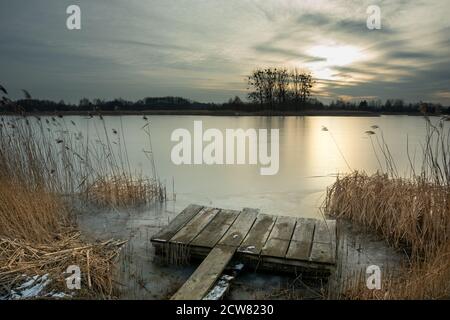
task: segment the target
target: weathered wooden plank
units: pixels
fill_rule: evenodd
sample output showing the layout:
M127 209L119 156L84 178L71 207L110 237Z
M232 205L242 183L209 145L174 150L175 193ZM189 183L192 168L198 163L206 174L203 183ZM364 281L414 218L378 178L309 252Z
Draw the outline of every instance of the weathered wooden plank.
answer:
M231 210L221 210L211 221L199 234L191 243L191 245L211 248L215 246L217 243L227 231L233 223L239 214L239 211Z
M331 264L335 264L336 254L336 224L335 220L317 220L316 223L313 243L311 252L310 261Z
M184 226L197 214L198 214L203 207L203 206L192 204L188 206L179 214L165 227L159 232L151 238L151 241L165 242L169 240Z
M313 240L314 231L315 225L315 221L314 219L302 218L298 218L294 233L292 239L292 241L305 242L312 242Z
M225 234L219 242L219 244L232 246L236 247L240 246L241 243L248 233L255 221L258 214L258 210L256 209L244 208L239 215L232 225Z
M292 217L287 217L282 216L278 217L272 230L267 241L262 250L261 255L265 256L280 257L284 258L287 252L289 245L291 239L293 234L296 223L296 219Z
M266 243L261 252L261 256L277 257L284 258L288 249L289 245L289 240L277 239L269 239Z
M309 260L313 240L315 225L315 219L298 218L294 232L288 249L286 255L286 259L305 260Z
M321 263L316 263L312 261L306 260L294 260L275 257L269 257L265 256L262 260L254 260L252 265L250 260L247 261L246 267L250 268L251 266L255 266L259 270L291 273L296 275L301 274L303 278L325 278L329 276L331 271L334 269L334 265Z
M236 249L235 247L218 245L213 248L209 254L191 276L176 293L170 300L199 300L203 298L213 286L222 273L225 268L230 261L234 254Z
M175 243L189 244L208 224L215 216L220 209L212 208L204 208L194 217L181 229L170 239L170 242Z
M278 216L275 223L270 235L269 240L273 238L278 239L287 240L291 240L295 226L296 226L296 218L284 216Z
M291 241L288 250L286 254L286 258L288 259L297 260L303 260L307 261L309 260L312 243L313 242L295 241Z
M330 243L332 238L332 230L331 226L327 225L329 220L323 221L325 220L317 220L316 222L315 229L314 238L313 242L324 243Z
M336 259L337 251L337 229L336 220L326 220L326 222L330 231L331 243L331 248L333 255L333 257L332 262L334 263Z
M274 225L276 218L275 216L264 214L258 214L257 218L252 227L243 241L241 245L238 249L238 252L248 254L259 255L262 249L265 244L270 233Z
M310 261L333 264L335 259L334 258L335 251L333 253L331 241L330 243L322 243L314 242L312 248L311 252Z

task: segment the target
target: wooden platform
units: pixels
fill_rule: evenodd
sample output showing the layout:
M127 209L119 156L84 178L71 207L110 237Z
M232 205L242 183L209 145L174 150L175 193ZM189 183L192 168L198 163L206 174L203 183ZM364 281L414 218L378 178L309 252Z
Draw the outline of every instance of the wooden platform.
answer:
M251 266L260 270L266 270L311 274L319 276L327 276L334 267L336 259L336 224L334 220L321 220L262 214L255 209L246 208L240 211L206 207L193 204L183 210L174 220L151 239L157 253L161 255L172 247L177 248L184 247L191 257L198 258L205 258L215 246L229 247L228 252L233 252L232 257L244 262L246 267Z

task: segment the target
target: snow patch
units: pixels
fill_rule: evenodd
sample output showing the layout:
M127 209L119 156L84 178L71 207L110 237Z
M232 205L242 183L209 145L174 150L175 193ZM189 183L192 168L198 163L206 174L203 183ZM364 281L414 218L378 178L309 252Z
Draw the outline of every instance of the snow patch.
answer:
M4 296L0 296L0 300L13 300L28 299L42 297L47 297L62 298L71 296L61 292L55 292L45 293L45 288L50 284L52 280L50 279L49 274L45 274L41 276L37 275L30 277L26 275L22 275L25 280L22 284L15 288L11 290L11 292Z
M225 294L230 286L230 282L235 278L232 276L226 275L222 275L221 277L213 288L203 299L204 300L218 300L222 298Z

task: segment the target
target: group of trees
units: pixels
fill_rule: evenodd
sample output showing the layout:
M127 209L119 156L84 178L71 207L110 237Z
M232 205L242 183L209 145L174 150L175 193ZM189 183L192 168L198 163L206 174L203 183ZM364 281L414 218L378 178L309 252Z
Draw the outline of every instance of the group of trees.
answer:
M283 68L268 68L264 69L256 69L248 78L249 92L248 96L250 101L261 106L268 106L273 109L276 106L281 106L292 105L297 108L306 103L311 94L311 91L315 82L310 73L301 71L297 69L291 70Z

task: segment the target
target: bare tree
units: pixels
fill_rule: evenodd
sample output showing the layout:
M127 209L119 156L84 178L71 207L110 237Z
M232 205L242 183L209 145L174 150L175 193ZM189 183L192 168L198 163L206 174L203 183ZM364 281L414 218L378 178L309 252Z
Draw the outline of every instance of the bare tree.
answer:
M285 104L287 101L288 89L289 91L290 76L287 70L285 69L278 69L276 73L276 93L277 103L280 104Z
M277 69L274 69L268 68L264 70L264 79L263 84L265 99L266 103L273 109L275 100L275 92L277 77Z
M306 102L310 96L314 81L310 73L306 72L302 72L297 69L290 71L284 68L268 68L264 69L256 69L248 78L248 85L253 89L248 95L249 99L255 103L259 103L261 106L266 105L272 108L276 105L285 105L289 102L293 102L296 107Z
M252 101L261 105L267 104L272 107L274 103L274 96L276 80L276 69L266 68L268 69L258 69L253 71L252 75L248 77L248 83L253 89L253 91L249 93L249 97Z
M311 74L308 72L301 72L296 67L290 74L290 79L292 90L293 99L296 104L305 103L310 96L312 88L315 82L314 81Z
M296 108L296 110L301 102L301 95L302 79L303 77L301 72L296 68L290 73L291 92L292 98Z
M259 69L256 69L248 78L248 85L254 89L249 94L249 99L255 103L259 103L262 106L264 103L264 84L263 86L264 78L264 71Z

